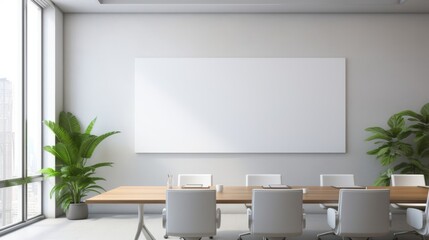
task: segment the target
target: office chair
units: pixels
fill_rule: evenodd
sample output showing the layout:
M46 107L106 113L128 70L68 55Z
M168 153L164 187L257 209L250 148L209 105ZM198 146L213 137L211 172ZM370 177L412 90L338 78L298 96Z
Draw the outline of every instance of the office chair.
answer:
M215 190L201 189L169 189L166 193L166 210L163 214L163 227L165 228L168 235L181 237L185 240L197 240L203 237L216 235L216 229L220 227L221 219L221 213L220 209L216 209L216 194Z
M303 228L305 228L305 216L303 212L303 193L301 189L254 189L252 193L252 201L253 205L252 209L247 209L248 215L249 228L252 235L266 239L274 240L277 239L284 239L288 237L298 236L302 234ZM242 235L240 235L238 240L242 240Z
M273 184L281 184L282 182L282 175L280 174L247 174L246 177L246 186L259 186Z
M204 186L212 186L213 184L213 175L211 174L179 174L178 177L178 186L183 186L189 184L200 184ZM168 238L168 234L166 233L164 236L165 240L166 239ZM166 210L166 208L165 207L162 211L164 215L164 213Z
M321 174L320 177L320 186L342 186L346 187L355 186L354 175L352 174ZM338 209L338 204L333 203L335 204L319 204L322 209L334 208Z
M391 177L391 186L424 186L426 185L425 180L425 178L423 174L392 174ZM423 210L425 210L426 206L426 204L420 203L396 203L390 205L394 208L406 209L409 208L417 208Z
M354 175L352 174L320 174L320 186L344 186L346 187L351 186L355 186ZM338 204L336 203L326 203L324 204L319 204L319 205L322 209L326 209L331 208L338 209ZM332 234L332 231L328 231L330 232L326 232L316 235L319 237Z
M204 186L212 186L213 184L213 175L211 174L179 174L178 177L178 186L182 186L188 184L201 184Z
M280 174L247 174L246 177L246 187L251 186L260 186L272 184L281 184L282 182L282 175ZM239 235L240 237L252 234L250 232L246 232ZM252 206L252 204L245 204L245 207L249 210Z
M246 187L249 186L260 186L274 184L282 184L282 175L280 174L247 174L246 177ZM250 204L245 204L246 208L251 208L252 205Z
M327 221L329 226L333 229L332 234L353 239L363 239L381 236L389 233L390 225L390 211L389 213L390 194L389 190L383 189L372 190L362 189L340 189L339 196L339 202L338 211L333 208L328 208ZM318 236L318 240L321 240L321 236Z
M408 208L407 211L406 217L407 223L415 230L402 232L394 233L394 240L398 240L398 236L411 233L417 234L421 235L422 239L424 240L425 236L429 236L429 223L428 225L429 217L428 207L429 201L429 193L428 196L426 203L426 207L425 211L419 210L421 209L412 208Z

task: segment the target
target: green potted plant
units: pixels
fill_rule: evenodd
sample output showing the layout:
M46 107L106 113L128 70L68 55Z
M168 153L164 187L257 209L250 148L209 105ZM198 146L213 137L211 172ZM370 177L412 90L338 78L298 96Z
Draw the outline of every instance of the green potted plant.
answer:
M84 219L88 217L88 206L81 201L88 193L93 192L99 193L103 188L96 182L105 179L100 177L95 176L95 170L101 167L112 166L113 162L102 162L94 164L90 164L89 160L92 156L95 149L103 140L112 135L119 133L118 131L113 131L98 136L90 134L97 119L92 120L86 129L82 133L80 124L76 117L70 112L60 112L59 123L44 120L44 124L55 134L57 142L52 146L45 146L44 150L55 156L57 163L55 168L45 168L40 171L47 177L54 177L58 180L50 192L51 198L55 194L57 203L66 213L67 219Z
M424 174L427 180L429 176L429 166L428 162L429 156L429 102L420 109L420 114L410 110L406 110L395 114L390 117L387 123L388 128L375 127L371 127L364 130L373 133L366 141L375 141L376 148L367 152L370 155L375 155L382 165L388 167L385 171L381 173L377 180L375 181L375 185L385 186L390 184L390 178L391 174L396 173Z

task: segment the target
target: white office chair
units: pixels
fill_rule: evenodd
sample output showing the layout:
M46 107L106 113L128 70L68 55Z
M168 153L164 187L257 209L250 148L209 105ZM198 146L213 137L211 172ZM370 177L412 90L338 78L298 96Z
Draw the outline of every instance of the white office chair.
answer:
M425 180L425 178L423 174L392 174L391 177L391 186L424 186L426 185ZM391 204L392 207L397 208L403 209L412 208L417 208L423 210L426 208L426 204L420 203L399 203L397 204Z
M282 184L282 175L280 174L247 174L246 177L246 187L249 186L259 186L274 184ZM246 208L251 208L252 205L250 204L245 204Z
M221 217L220 209L216 209L216 194L215 190L199 189L186 190L182 189L169 189L166 193L166 210L163 214L163 227L166 228L167 235L180 237L186 240L197 240L203 237L216 235L216 229L220 227Z
M354 175L352 174L320 174L320 186L344 186L346 187L351 186L355 186ZM326 209L331 208L338 209L338 205L337 203L333 203L325 204L327 203L323 204L319 204L319 205L322 209ZM319 237L332 234L332 231L327 232L321 233L317 235Z
M354 175L352 174L321 174L320 177L320 186L342 186L346 187L355 186ZM319 204L322 209L334 208L338 209L338 204Z
M189 184L200 184L204 186L212 186L213 184L213 175L211 174L179 174L178 177L178 186L183 186ZM168 238L168 234L166 233L164 236L165 240L166 239ZM162 211L164 215L164 213L166 210L166 208L165 207Z
M421 209L412 208L408 208L406 217L407 223L415 230L402 232L394 233L394 240L398 239L398 236L410 233L418 234L421 235L423 240L425 239L425 236L429 236L429 215L428 208L426 207L425 211L419 210ZM426 203L427 207L429 203L429 194Z
M259 186L273 184L281 184L282 182L282 175L280 174L247 174L246 177L246 186Z
M252 201L253 205L252 209L248 209L248 216L249 228L252 235L261 237L265 240L268 239L272 240L279 239L284 239L288 237L298 236L302 234L303 228L305 228L305 216L303 212L303 193L301 189L254 189L252 195ZM242 235L237 239L241 240Z
M327 221L329 226L333 229L332 234L353 239L366 239L372 237L376 237L388 234L390 227L390 214L389 209L390 195L389 190L383 189L372 190L360 189L341 189L339 193L339 206L338 210L331 208L328 209ZM321 240L320 236L318 236L318 240Z
M282 184L282 175L280 174L247 174L246 177L246 187L251 186L260 186L272 184ZM240 237L252 234L249 232L244 233L240 234ZM245 207L248 209L252 207L252 204L245 204Z
M212 186L213 184L213 175L211 174L179 174L178 177L178 186L182 186L188 184L201 184L205 186Z

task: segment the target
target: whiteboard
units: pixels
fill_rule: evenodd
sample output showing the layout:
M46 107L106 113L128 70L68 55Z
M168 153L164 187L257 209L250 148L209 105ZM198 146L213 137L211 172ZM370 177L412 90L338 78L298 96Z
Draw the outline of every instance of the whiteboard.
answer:
M344 153L346 148L346 85L345 58L136 58L135 63L135 152L140 153Z

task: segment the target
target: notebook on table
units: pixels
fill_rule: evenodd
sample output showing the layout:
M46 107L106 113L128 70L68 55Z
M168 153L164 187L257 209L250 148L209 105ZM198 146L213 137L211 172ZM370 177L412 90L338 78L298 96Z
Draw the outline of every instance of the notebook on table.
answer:
M262 188L267 189L290 189L290 186L282 184L270 184L268 185L263 185Z
M362 186L331 186L338 189L366 189L366 187Z
M181 188L190 189L199 189L203 188L205 189L211 187L206 185L200 184L186 184L182 186L181 187Z

